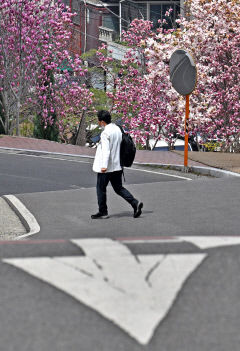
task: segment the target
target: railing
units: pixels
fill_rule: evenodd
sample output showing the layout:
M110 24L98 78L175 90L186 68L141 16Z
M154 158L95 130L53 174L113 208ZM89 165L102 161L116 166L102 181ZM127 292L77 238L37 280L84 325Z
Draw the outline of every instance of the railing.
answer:
M105 42L110 42L114 41L116 34L114 30L109 28L103 27L99 27L99 40Z

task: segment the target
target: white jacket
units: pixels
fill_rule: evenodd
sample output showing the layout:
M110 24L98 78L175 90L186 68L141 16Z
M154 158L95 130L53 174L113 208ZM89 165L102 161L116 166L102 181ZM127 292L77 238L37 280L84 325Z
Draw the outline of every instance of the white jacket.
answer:
M119 127L113 123L106 125L103 132L101 133L100 142L97 148L93 165L93 171L101 174L101 168L107 168L107 172L111 172L118 171L122 169L120 165L120 146L122 139L122 133Z

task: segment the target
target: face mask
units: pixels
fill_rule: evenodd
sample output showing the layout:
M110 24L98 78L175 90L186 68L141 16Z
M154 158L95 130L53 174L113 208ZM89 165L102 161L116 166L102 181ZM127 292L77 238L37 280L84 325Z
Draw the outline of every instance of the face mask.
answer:
M99 128L102 130L104 130L104 125L100 124Z

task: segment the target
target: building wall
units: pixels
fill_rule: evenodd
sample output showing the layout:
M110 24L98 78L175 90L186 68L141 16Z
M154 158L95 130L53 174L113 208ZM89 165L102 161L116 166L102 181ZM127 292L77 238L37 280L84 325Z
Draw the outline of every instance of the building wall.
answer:
M89 50L93 48L97 48L100 44L99 38L99 26L102 26L102 16L106 9L99 6L95 6L86 2L79 0L61 0L65 5L70 7L72 12L77 14L73 18L73 30L71 42L70 49L73 54L78 54L80 55Z
M77 13L73 18L74 28L74 38L72 51L81 55L92 48L96 48L99 46L98 33L98 29L100 25L101 27L102 21L102 17L101 10L90 5L82 2L80 4L78 1L78 6L72 7L72 11Z
M100 44L99 37L99 27L101 26L113 29L116 33L116 38L120 35L119 31L127 28L127 24L131 22L134 18L143 18L153 21L157 27L157 19L163 18L163 14L171 6L174 10L174 16L180 12L183 7L183 0L149 0L137 0L134 5L132 1L124 0L121 4L119 0L105 0L104 2L109 5L109 11L105 7L101 7L101 1L100 3L95 0L88 1L80 0L62 0L65 5L71 7L72 12L77 13L73 18L74 28L71 43L71 49L72 53L82 54L87 51L93 48L98 48ZM119 21L119 13L122 17L122 22ZM171 26L171 21L169 21L169 25ZM94 1L96 2L94 6Z
M96 8L92 6L88 5L86 10L85 8L86 20L86 29L87 35L83 36L86 38L86 48L85 46L86 51L87 51L93 48L97 48L100 46L99 35L99 26L102 26L102 15L105 10L100 8ZM83 42L84 44L84 39Z

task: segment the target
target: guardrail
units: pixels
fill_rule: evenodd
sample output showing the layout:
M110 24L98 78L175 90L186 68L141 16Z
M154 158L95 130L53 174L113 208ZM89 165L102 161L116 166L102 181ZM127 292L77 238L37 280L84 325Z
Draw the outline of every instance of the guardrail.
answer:
M116 32L112 29L104 27L99 27L99 40L102 41L106 42L110 42L114 41L114 40L116 36Z

